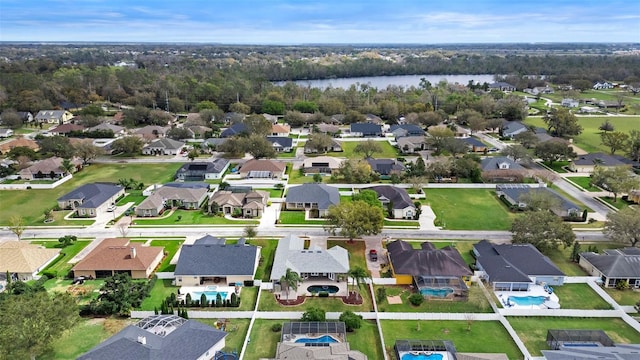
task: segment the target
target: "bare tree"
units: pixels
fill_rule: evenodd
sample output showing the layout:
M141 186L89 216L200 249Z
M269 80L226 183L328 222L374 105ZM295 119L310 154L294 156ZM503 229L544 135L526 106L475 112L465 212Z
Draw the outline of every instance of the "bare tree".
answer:
M18 238L18 240L20 240L23 233L26 228L26 224L24 218L20 216L16 215L10 217L8 229L15 234Z
M126 238L128 234L129 228L129 224L125 222L120 222L117 226L118 231L122 238Z

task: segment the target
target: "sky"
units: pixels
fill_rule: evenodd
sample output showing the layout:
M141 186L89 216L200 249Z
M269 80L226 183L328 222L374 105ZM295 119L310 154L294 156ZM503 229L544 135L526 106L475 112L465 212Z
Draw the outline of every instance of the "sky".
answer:
M108 0L0 0L0 41L48 42L53 41L102 42L181 42L235 44L306 44L310 43L363 44L525 43L556 42L640 42L640 0L344 0Z

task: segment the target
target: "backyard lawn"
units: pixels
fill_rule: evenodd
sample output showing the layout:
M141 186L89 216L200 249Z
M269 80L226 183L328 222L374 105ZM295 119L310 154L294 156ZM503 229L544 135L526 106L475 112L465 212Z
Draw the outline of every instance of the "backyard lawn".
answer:
M176 239L174 240L152 240L150 246L163 246L164 248L165 257L159 266L157 272L170 272L175 270L175 265L169 263L173 258L180 247L184 240L180 239L181 240Z
M274 294L268 291L263 291L261 294L259 304L258 306L260 311L305 311L312 307L319 308L328 312L342 312L348 310L356 312L367 312L373 310L372 300L367 287L363 284L361 284L359 292L363 299L363 305L347 305L343 303L342 299L331 297L326 298L314 297L307 297L303 304L286 306L280 305L276 300ZM306 287L305 283L301 283L298 287ZM352 286L350 284L348 289L352 290Z
M140 308L140 310L145 310L150 311L160 307L160 305L164 299L172 293L176 293L179 287L171 285L172 279L156 279L154 285L150 290L149 296L142 301Z
M622 319L616 318L577 318L555 317L509 317L508 321L522 340L532 356L541 356L541 350L549 349L546 343L547 330L552 329L597 329L602 330L616 343L635 344L640 343L640 333L625 323Z
M224 331L228 334L225 338L225 347L222 351L229 353L234 351L240 354L249 327L250 319L232 319L226 318ZM200 322L215 328L218 321L218 319L192 319Z
M61 249L60 253L57 258L46 267L43 271L52 271L56 272L58 277L66 277L73 266L74 265L67 263L84 248L91 243L91 241L85 240L78 240L66 247ZM60 248L60 244L57 240L49 241L31 241L31 243L45 246L47 248Z
M508 211L505 205L499 201L492 190L488 189L425 189L427 198L431 206L437 217L436 221L447 230L509 230L512 222L517 215Z
M361 142L359 141L340 141L343 151L344 152L330 152L325 155L330 156L336 157L357 158L364 158L364 155L360 153L356 153L354 150L356 146ZM391 158L395 159L398 155L397 149L392 146L388 141L375 141L382 147L382 152L377 153L373 154L373 158Z
M598 192L603 191L603 190L595 186L591 186L591 177L567 177L569 178L564 178L570 183L574 182L573 183L579 186L583 189L590 192Z
M276 248L279 240L273 239L252 239L247 241L247 243L253 245L257 246L261 246L260 257L259 264L254 279L260 279L263 281L270 281L270 277Z
M588 275L578 264L570 260L572 249L572 247L567 247L565 248L561 246L558 250L552 252L547 255L556 266L568 276L584 276ZM618 248L621 247L621 244L611 243L598 243L596 244L581 244L581 251L587 251L588 246L595 246L598 250ZM579 241L580 236L578 233L577 237Z
M347 333L346 337L351 349L359 351L367 355L368 359L383 359L382 348L381 341L376 323L373 321L363 321L361 328L357 329L352 332Z
M474 321L471 326L471 331L467 331L468 325L466 321L417 321L395 320L382 320L381 323L386 351L391 351L396 340L403 339L430 340L428 339L449 340L453 342L458 352L487 353L506 353L509 359L523 359L522 354L502 324L497 321ZM486 339L490 335L490 342Z
M175 172L181 164L177 163L145 164L135 163L137 164L93 164L74 174L72 179L54 189L48 190L34 190L36 189L18 191L14 190L0 191L0 204L4 204L0 209L0 225L8 225L8 220L12 215L19 214L24 218L27 224L42 224L45 210L53 208L56 204L56 199L77 187L87 183L100 181L105 182L116 182L121 178L132 178L145 184L160 183L171 181Z
M272 332L272 326L276 324L282 324L288 320L274 320L256 319L253 325L251 333L249 335L249 341L245 353L244 360L256 360L264 358L273 358L275 355L277 343L281 340L281 331Z
M410 303L408 299L413 293L409 287L405 286L375 286L375 291L377 295L379 288L384 288L387 296L400 296L402 300L402 304L389 304L386 297L383 301L378 301L378 309L382 312L418 312L441 313L488 313L492 312L491 306L479 287L480 286L474 285L470 288L469 297L478 299L477 303L470 301L431 300L426 300L419 306L415 306ZM483 305L478 305L480 303Z
M636 305L636 303L640 302L640 291L631 289L623 290L618 290L614 288L605 288L605 291L620 305L628 306L632 306Z
M580 283L575 284L565 284L561 286L557 286L553 287L554 293L558 296L562 309L575 309L598 310L608 310L613 308L593 290L588 284Z
M258 220L239 219L235 220L231 220L224 217L205 214L200 210L176 210L168 215L159 218L151 219L139 218L137 217L133 219L135 225L172 225L187 226L197 224L222 225L234 225L243 226L249 224L259 224Z

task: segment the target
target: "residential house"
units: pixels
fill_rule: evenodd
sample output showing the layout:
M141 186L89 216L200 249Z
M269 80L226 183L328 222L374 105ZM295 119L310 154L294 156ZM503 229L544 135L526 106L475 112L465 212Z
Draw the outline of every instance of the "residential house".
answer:
M128 238L111 238L103 240L76 264L72 269L75 277L83 276L89 278L103 278L112 276L119 273L125 273L134 279L148 279L164 257L164 247L158 246L146 246L141 243L132 243Z
M367 123L371 123L379 125L383 125L384 123L384 121L378 116L374 114L368 113L369 114L365 114L365 122Z
M288 137L290 133L291 129L289 125L285 124L277 124L277 123L272 125L270 136L277 137Z
M593 173L595 166L606 167L627 166L629 165L622 161L618 158L608 154L602 153L590 153L588 154L580 155L577 159L573 160L569 165L570 170L574 172L589 173Z
M609 109L607 108L619 109L624 107L626 103L622 102L619 102L615 100L609 101L601 100L599 101L598 101L596 105L600 108Z
M234 123L229 127L222 131L220 135L221 138L227 138L232 137L239 134L248 132L248 129L244 123L240 122L235 122L237 123Z
M317 157L308 157L303 160L302 168L305 174L313 174L317 173L326 175L330 175L341 167L342 160L334 157L326 156L319 156Z
M183 244L180 251L180 255L174 271L176 286L197 286L209 283L234 284L242 283L253 280L256 271L259 263L261 247L246 244L244 238L239 239L236 244L226 244L224 239L208 235L197 240L192 244Z
M274 149L277 153L291 152L293 148L293 139L288 137L274 136L267 136L266 138L272 145Z
M324 148L322 152L342 152L343 150L341 143L341 142L334 139L331 139L331 144L328 148ZM318 149L314 147L313 148L308 146L309 142L308 140L307 142L305 142L304 152L305 154L309 154L318 153Z
M34 119L37 123L60 124L64 124L69 122L73 118L73 114L71 112L64 110L42 110L37 113Z
M580 254L579 265L591 276L598 276L601 280L604 287L611 288L615 288L619 281L626 281L631 288L640 288L640 249L635 247L627 247L619 249L605 249L602 254L590 252L585 252Z
M111 183L101 183L98 182L81 185L70 192L57 199L58 206L63 209L74 209L78 217L96 217L98 213L104 211L110 206L115 204L119 198L125 196L125 190L122 186Z
M228 138L208 138L202 143L201 147L201 151L215 152L219 146L225 143L227 139Z
M533 188L524 184L500 184L496 186L496 195L499 197L503 197L510 206L521 209L528 207L526 203L523 199L523 196L532 193L541 193L556 199L558 203L558 207L550 210L560 217L567 218L571 217L573 218L581 216L582 210L580 207L562 195L555 191L546 187L541 187Z
M38 277L38 273L55 260L56 260L60 252L60 249L48 249L43 246L32 244L27 241L0 240L0 273L4 275L8 272L12 280L28 281Z
M18 137L7 142L0 144L0 153L5 154L15 147L26 147L31 149L35 151L39 151L39 146L37 142L23 137Z
M482 160L480 165L482 172L482 177L488 181L497 182L513 182L522 180L526 173L526 169L508 157L497 156L495 157L488 157Z
M120 136L121 136L125 134L126 133L126 129L124 127L108 123L102 123L100 124L86 129L87 132L104 131L112 131L115 137Z
M491 90L496 90L508 92L512 91L516 91L516 87L508 83L504 82L495 82L488 85L488 89Z
M579 101L575 99L568 98L564 98L561 102L561 106L569 108L577 108L579 105Z
M581 339L571 342L565 343L555 350L541 350L545 360L567 360L586 359L609 360L632 359L636 359L640 353L640 344L616 344L612 346L599 346L592 342L586 342Z
M521 122L517 121L504 121L502 126L500 130L501 137L506 138L513 139L517 135L529 131L528 127Z
M485 152L489 149L487 149L487 145L485 144L479 139L475 137L467 137L458 141L463 141L472 152Z
M246 117L246 115L241 113L233 112L228 112L224 114L223 120L225 124L241 123ZM271 120L269 118L265 117L267 120Z
M276 124L278 120L279 117L277 115L273 115L265 113L261 114L264 118L273 124Z
M188 126L184 126L184 128L188 130L191 134L192 138L196 138L200 139L205 137L207 133L211 133L212 132L212 128L206 126L198 125L190 125Z
M397 146L401 153L405 154L409 154L418 151L426 150L427 147L426 138L425 136L409 136L405 137L397 138Z
M189 182L191 183L168 183L158 188L135 208L136 215L140 217L153 217L158 216L167 208L179 208L189 210L198 210L207 199L208 195L209 185L205 183Z
M340 133L340 129L337 125L324 123L321 123L314 126L314 132L316 132L326 134L331 136L335 136Z
M220 213L227 215L242 214L243 217L248 218L261 217L269 199L269 192L260 190L245 192L238 192L226 190L220 190L211 196L208 203L208 208L210 213Z
M193 360L214 359L217 353L225 348L225 339L227 332L209 326L197 321L185 319L176 315L152 315L126 327L122 330L79 357L78 360L110 360L114 359L127 360L172 360L176 359Z
M372 171L379 175L381 179L388 179L392 175L401 175L405 169L404 165L400 162L394 159L378 159L368 158L364 160L366 160L370 166Z
M83 132L85 129L85 127L81 125L77 124L69 123L66 123L59 125L52 129L48 130L49 133L53 135L62 136L66 136L70 133L75 132Z
M305 250L305 240L295 235L290 235L279 240L275 253L273 263L270 279L273 282L279 283L280 279L286 274L286 270L290 269L295 272L305 281L309 280L324 279L332 281L339 281L339 276L345 276L349 271L349 255L347 250L340 246L334 246L328 249L323 249L316 247Z
M476 268L482 272L481 277L489 283L495 291L528 291L531 284L563 285L566 275L547 257L542 254L532 244L493 244L486 240L483 240L473 246L473 250L476 260Z
M6 128L0 128L0 138L7 138L13 136L14 132L12 129Z
M183 142L175 140L168 138L162 138L152 142L144 147L141 154L148 155L177 155L181 151L185 144Z
M29 123L34 121L34 117L32 113L30 112L17 112L18 116L19 116L23 123Z
M357 137L379 137L383 135L382 126L372 123L351 123L350 126L350 132L352 136Z
M393 134L396 139L409 136L424 136L425 132L420 126L413 124L401 124L397 125L391 125L389 132Z
M546 87L537 87L524 89L523 92L525 92L535 96L543 94L550 94L554 93L554 89L548 86L544 86Z
M58 157L52 157L50 158L38 161L26 168L19 171L18 175L24 180L40 180L44 179L49 180L59 179L63 177L68 173L63 169L62 165L65 159ZM82 168L82 161L76 158L75 158L70 160L70 161L74 166L73 172Z
M309 212L309 218L319 218L327 215L329 207L340 203L340 197L338 188L324 184L312 183L305 183L305 184L289 187L285 200L285 206L286 210L304 210Z
M229 160L223 158L219 158L213 161L201 162L191 162L183 164L176 172L175 179L179 181L200 181L217 179L221 179L223 175L230 165Z
M241 178L270 179L281 179L285 176L286 168L286 163L278 161L263 159L252 159L245 162L241 167L239 171Z
M414 249L411 244L402 240L396 240L387 245L388 256L392 274L398 285L414 285L419 291L423 289L453 289L453 291L441 297L465 296L468 291L467 284L470 280L473 273L460 254L454 247L450 246L438 249L430 242L423 242L420 249ZM426 296L434 296L426 291L420 291Z
M164 138L169 128L156 125L148 125L134 131L133 134L138 136L147 141L151 141L160 138Z
M405 189L394 186L386 185L379 185L377 186L370 187L366 189L375 191L378 195L378 200L380 200L385 210L390 208L392 216L388 216L393 219L414 219L416 212L416 208L411 198Z
M543 128L537 127L534 130L534 134L538 140L538 142L543 142L554 139L554 137L548 134L547 130Z
M598 83L594 84L592 88L595 90L612 89L614 88L614 85L612 83L608 82L596 82Z
M359 351L351 350L349 344L346 340L346 326L344 322L329 321L331 322L287 322L283 324L281 339L276 348L276 354L274 360L291 360L295 359L316 360L368 360L367 356ZM307 338L310 333L320 337L325 335L338 341L334 342L316 344L322 346L311 346L307 343L298 341L301 338Z

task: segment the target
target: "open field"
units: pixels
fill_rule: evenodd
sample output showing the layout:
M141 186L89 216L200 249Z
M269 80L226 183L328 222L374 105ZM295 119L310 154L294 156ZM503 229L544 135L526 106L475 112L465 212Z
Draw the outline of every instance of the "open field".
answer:
M608 153L609 149L605 146L601 144L600 134L601 130L598 129L602 123L608 120L614 127L615 131L619 131L627 133L633 129L640 129L640 116L626 116L622 117L608 116L579 116L578 121L583 128L583 132L574 138L574 144L588 152L603 152ZM544 123L541 117L532 118L530 117L523 122L526 124L544 128L548 127Z
M0 225L7 225L9 219L12 215L19 214L24 218L27 224L42 224L44 220L44 211L52 208L57 204L56 199L77 187L83 184L100 181L105 182L116 182L121 178L132 178L145 184L160 183L171 181L175 172L181 164L177 163L164 163L160 164L95 164L88 166L74 175L72 179L54 189L48 190L12 190L0 191L0 201L3 205L0 209Z
M616 343L631 343L635 344L640 343L640 334L625 323L622 319L616 318L574 318L552 317L509 317L508 320L533 357L534 356L541 356L541 350L549 349L546 343L547 330L552 329L601 329Z
M356 146L361 142L359 141L339 141L342 147L343 152L329 152L325 155L330 156L338 157L355 158L364 158L364 154L356 153L354 150ZM388 141L375 141L382 147L382 152L377 153L373 154L373 158L395 158L399 155L397 149L390 145Z
M516 214L509 212L504 204L498 200L493 191L488 189L425 189L427 199L436 215L438 224L449 230L506 230L510 229L512 221L516 218Z
M459 352L473 352L506 353L509 359L522 359L523 356L503 326L497 321L474 321L471 326L471 331L468 330L468 325L466 321L417 321L383 320L381 323L386 351L391 351L396 340L401 339L439 339L452 341ZM491 341L487 341L487 336L490 336Z

